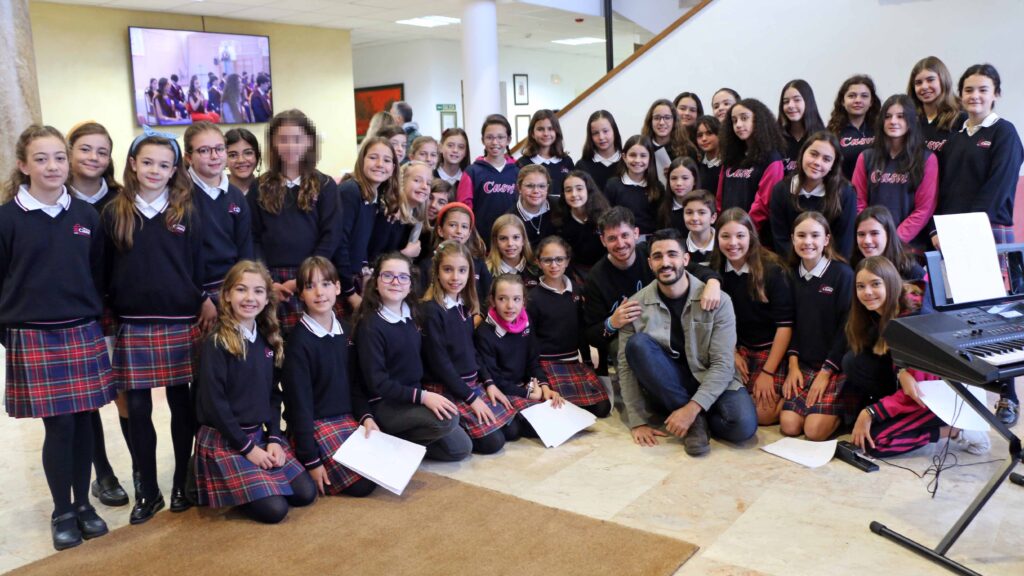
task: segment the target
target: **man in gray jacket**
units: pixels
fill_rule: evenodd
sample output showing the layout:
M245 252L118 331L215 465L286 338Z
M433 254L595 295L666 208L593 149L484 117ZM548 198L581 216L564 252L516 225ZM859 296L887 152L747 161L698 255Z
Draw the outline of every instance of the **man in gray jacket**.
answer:
M682 235L676 229L665 229L651 235L648 263L657 278L629 299L640 303L640 309L618 333L618 376L627 419L635 442L642 446L653 446L665 433L651 425L653 411L668 413L664 428L673 435L682 438L686 452L694 457L709 452L709 434L731 442L740 442L753 436L757 427L756 410L735 369L734 358L736 343L735 318L731 300L723 293L719 307L708 312L699 306L704 284L684 269L689 258Z

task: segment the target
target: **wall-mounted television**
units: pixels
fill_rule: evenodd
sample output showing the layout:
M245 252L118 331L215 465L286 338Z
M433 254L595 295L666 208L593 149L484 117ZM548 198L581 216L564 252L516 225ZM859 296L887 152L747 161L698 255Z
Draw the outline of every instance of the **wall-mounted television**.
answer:
M270 60L269 37L192 31L129 27L129 34L132 69L132 86L137 122L141 125L185 125L204 120L222 124L234 124L267 122L273 115L273 99Z

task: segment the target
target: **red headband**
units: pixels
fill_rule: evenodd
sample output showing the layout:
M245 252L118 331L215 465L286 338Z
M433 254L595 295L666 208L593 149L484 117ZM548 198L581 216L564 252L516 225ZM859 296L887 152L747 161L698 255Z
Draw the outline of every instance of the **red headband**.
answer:
M443 221L445 213L450 209L459 207L464 209L469 213L471 227L475 227L475 216L472 209L466 204L459 202L451 202L446 204L439 210L436 221L439 225Z

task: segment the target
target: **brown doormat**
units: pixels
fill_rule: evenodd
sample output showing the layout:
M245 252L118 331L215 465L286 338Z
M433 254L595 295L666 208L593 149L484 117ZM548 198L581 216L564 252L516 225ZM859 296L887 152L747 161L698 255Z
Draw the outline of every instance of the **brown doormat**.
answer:
M279 576L295 574L376 576L470 574L477 576L501 574L530 575L672 575L698 548L687 542L559 510L422 471L415 476L400 499L380 488L368 498L328 497L305 509L293 509L282 524L263 527L237 513L196 508L180 514L162 512L145 525L122 527L108 535L9 572L14 576L93 575L143 575L256 574Z

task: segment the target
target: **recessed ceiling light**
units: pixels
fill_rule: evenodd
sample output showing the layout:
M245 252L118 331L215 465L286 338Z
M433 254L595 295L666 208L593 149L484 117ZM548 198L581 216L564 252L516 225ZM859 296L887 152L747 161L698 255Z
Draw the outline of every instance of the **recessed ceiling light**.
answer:
M409 19L396 21L396 23L406 25L430 28L454 24L458 24L462 21L457 18L446 17L442 16L425 16Z
M606 41L603 39L592 37L580 37L578 38L574 38L557 40L551 41L554 43L573 46L586 45L590 44L603 43Z

